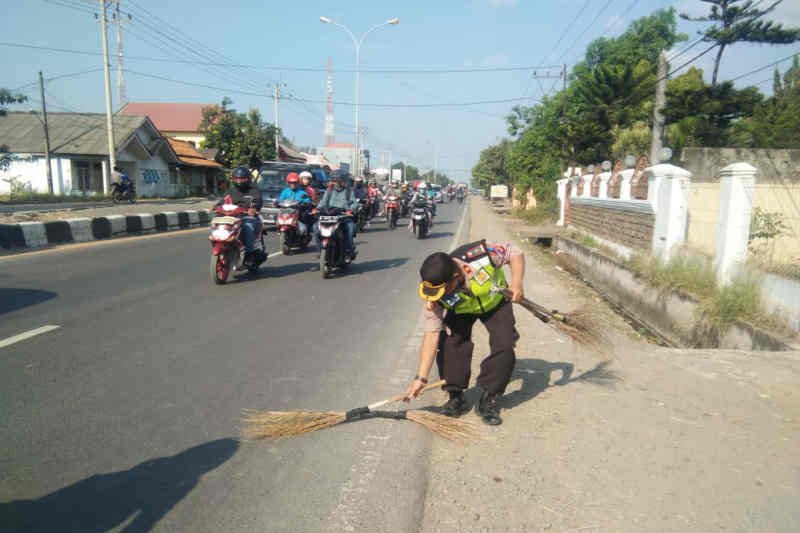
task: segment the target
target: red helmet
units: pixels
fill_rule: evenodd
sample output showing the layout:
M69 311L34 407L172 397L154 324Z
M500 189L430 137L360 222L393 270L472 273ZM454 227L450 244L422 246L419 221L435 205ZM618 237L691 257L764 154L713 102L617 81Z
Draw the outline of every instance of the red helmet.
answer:
M294 172L290 172L287 176L286 180L288 184L296 183L295 184L299 183L300 179L298 174Z

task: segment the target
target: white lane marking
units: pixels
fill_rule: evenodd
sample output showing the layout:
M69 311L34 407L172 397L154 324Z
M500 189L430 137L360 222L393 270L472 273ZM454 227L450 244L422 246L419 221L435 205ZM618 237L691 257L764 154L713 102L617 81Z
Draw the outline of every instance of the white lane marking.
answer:
M47 325L1 340L0 341L0 349L22 341L60 328L58 325Z
M280 251L268 255L268 258L271 258L276 256L283 255L283 253L284 252Z
M453 250L458 246L461 233L466 220L466 215L469 209L470 205L469 202L462 212L462 216L457 230L453 238L450 249ZM467 237L467 241L470 239Z

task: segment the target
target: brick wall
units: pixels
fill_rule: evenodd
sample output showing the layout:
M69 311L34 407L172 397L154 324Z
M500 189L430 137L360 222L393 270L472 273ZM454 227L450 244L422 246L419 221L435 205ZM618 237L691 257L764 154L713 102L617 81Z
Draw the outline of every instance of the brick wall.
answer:
M568 224L607 240L635 249L648 251L651 249L655 218L654 214L642 213L617 209L612 209L572 203L569 210Z

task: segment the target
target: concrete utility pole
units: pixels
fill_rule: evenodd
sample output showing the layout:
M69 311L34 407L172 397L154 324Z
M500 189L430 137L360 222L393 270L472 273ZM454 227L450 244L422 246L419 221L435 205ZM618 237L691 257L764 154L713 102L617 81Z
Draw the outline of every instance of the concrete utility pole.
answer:
M650 154L650 159L651 165L659 164L663 145L663 136L665 119L662 112L666 102L665 96L667 81L667 63L664 51L659 54L657 72L657 80L655 96L655 103L653 117L652 138Z
M118 100L119 105L122 106L126 103L126 92L123 68L122 32L121 27L122 21L120 11L120 0L115 0L115 20L117 49L117 78Z
M275 160L280 162L279 143L280 136L279 129L279 109L280 87L280 83L276 83L274 87L274 104L275 138L275 149L276 151Z
M106 121L108 142L109 160L109 167L107 176L103 179L103 193L108 192L111 173L116 165L115 145L112 116L112 98L110 84L110 71L108 47L107 34L107 23L106 4L105 0L99 0L101 9L101 25L103 52L105 87L106 107Z
M46 174L49 194L54 194L50 153L50 145L47 113L46 106L43 75L41 71L39 71L39 79L41 104L42 122L44 130L45 150Z

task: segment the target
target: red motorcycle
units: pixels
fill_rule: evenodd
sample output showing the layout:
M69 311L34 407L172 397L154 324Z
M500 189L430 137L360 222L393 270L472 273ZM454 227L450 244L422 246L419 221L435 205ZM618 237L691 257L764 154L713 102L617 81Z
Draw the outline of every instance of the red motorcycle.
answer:
M395 195L388 195L385 201L386 216L390 229L394 229L397 227L397 223L399 216L399 198Z
M281 247L282 251L285 255L289 255L295 251L300 251L306 248L312 238L311 228L300 220L300 216L303 208L296 200L284 200L278 204L280 211L276 218L276 223L280 236Z
M222 204L213 208L217 216L211 220L209 239L213 247L210 263L210 274L214 284L225 284L232 272L243 271L256 272L261 264L267 260L267 256L262 228L261 234L256 236L255 249L251 257L246 261L246 249L241 237L242 225L242 217L247 214L248 209L232 203L229 195Z

